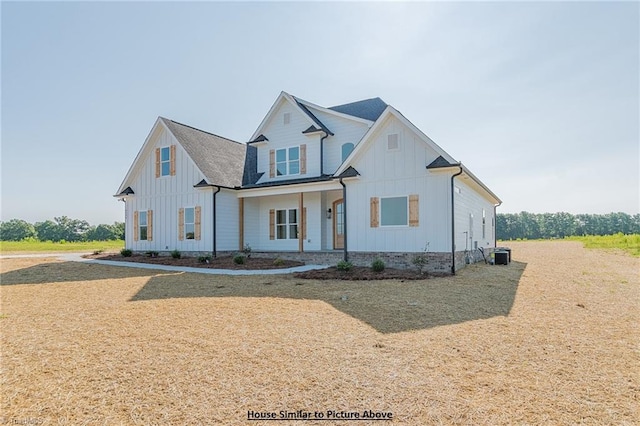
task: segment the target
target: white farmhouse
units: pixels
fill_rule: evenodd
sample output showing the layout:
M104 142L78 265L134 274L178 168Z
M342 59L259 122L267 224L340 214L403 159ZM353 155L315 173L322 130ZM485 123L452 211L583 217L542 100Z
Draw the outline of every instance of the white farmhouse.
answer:
M178 250L184 253L234 253L249 245L255 254L333 263L342 258L364 265L379 256L390 266L409 266L414 255L426 252L429 259L428 270L454 272L467 262L483 258L480 248L487 252L495 247L495 208L501 200L464 166L455 160L394 108L377 98L326 108L282 92L248 142L240 143L163 118L158 118L115 196L125 201L126 247L137 252Z

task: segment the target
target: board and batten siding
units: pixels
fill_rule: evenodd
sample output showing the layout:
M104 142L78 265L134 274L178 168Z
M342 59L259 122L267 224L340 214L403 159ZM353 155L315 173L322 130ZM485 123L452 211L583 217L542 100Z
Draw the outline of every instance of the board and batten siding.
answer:
M309 107L310 110L334 135L325 139L324 144L324 174L333 174L342 163L342 145L346 143L353 143L354 149L362 138L369 128L369 125L360 121L352 120L313 108Z
M275 110L269 121L265 125L261 132L270 140L264 144L257 145L257 169L259 173L264 173L258 183L306 177L318 176L320 172L319 160L320 156L319 144L320 134L306 135L302 134L311 124L302 111L283 99ZM306 173L302 174L270 177L270 151L298 146L306 144ZM284 124L284 113L290 114L289 124Z
M132 180L131 186L136 194L126 201L126 247L135 251L168 251L176 249L182 251L213 251L212 198L213 190L192 188L204 177L181 146L166 129L156 134L154 142L146 150L142 165ZM217 250L237 249L237 197L233 191L223 190L217 196L218 231ZM178 236L179 228L179 208L201 206L201 240L180 240ZM153 210L153 241L133 241L135 232L133 220L134 211ZM175 145L175 175L156 177L156 168L155 149Z
M365 150L359 153L353 165L360 173L360 178L347 181L348 223L348 251L422 252L428 242L428 250L432 252L450 252L450 196L449 175L430 173L425 167L439 155L415 133L394 117L390 115L377 130ZM385 227L381 226L372 228L369 219L371 198L408 196L418 194L418 226ZM400 143L399 151L387 151L387 138L388 134L398 134Z
M455 209L455 243L456 251L474 250L476 240L478 247L486 248L494 246L494 204L483 197L469 184L469 180L464 178L456 177L453 184L458 188L460 192L454 191ZM482 218L483 208L485 212L486 227L485 232L485 238L482 238ZM470 215L473 215L473 221L470 220Z

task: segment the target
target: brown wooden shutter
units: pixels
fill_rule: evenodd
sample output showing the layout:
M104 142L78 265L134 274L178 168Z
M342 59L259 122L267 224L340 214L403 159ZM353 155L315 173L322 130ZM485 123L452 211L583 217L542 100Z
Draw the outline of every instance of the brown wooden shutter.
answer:
M148 210L147 213L147 240L149 241L153 241L153 210Z
M183 242L184 238L184 208L179 208L178 217L178 240Z
M170 149L170 173L171 177L176 175L176 146L171 144Z
M419 197L417 194L409 195L409 227L415 227L419 226Z
M275 238L275 210L270 208L269 213L269 236L270 240L274 240Z
M302 236L303 240L306 240L307 238L307 208L305 207L303 208L302 217Z
M301 146L300 144L300 174L306 174L306 144L302 144Z
M369 212L371 222L371 226L372 228L376 228L381 225L380 224L379 213L378 214L380 203L380 199L377 197L371 197L371 201L369 207Z
M377 197L371 197L370 200L370 227L374 227L374 228L379 226L379 198Z
M138 211L134 211L133 216L133 240L138 242L139 238L139 226Z
M276 169L275 160L275 150L271 149L269 152L269 174L271 178L275 178L275 167Z
M159 179L161 172L161 157L160 148L156 148L155 153L155 177Z
M195 220L194 218L195 237L194 235L195 240L201 240L201 206L195 206L194 210Z

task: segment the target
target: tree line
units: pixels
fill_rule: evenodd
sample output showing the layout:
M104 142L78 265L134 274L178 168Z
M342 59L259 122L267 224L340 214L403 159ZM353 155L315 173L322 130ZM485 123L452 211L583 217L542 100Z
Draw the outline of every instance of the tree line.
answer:
M570 236L599 235L612 235L617 233L630 234L640 234L640 214L631 215L624 213L592 214L580 214L574 215L566 212L554 213L536 213L522 212L514 213L498 214L496 218L496 238L502 240L527 239L539 239L562 238Z
M63 216L41 222L37 222L33 224L20 219L14 219L0 223L0 240L5 241L19 241L31 239L42 241L49 241L58 242L65 241L69 242L82 241L93 241L124 240L125 236L125 224L122 222L116 222L112 225L106 224L100 224L96 226L92 226L85 220L72 219L66 216Z

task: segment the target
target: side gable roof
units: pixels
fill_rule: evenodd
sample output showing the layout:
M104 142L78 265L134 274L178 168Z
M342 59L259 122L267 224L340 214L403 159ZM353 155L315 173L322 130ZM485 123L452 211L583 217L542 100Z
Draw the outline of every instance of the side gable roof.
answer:
M372 121L376 121L388 106L380 97L373 98L345 104L331 107L328 108L331 110L350 115Z
M197 129L162 117L161 120L185 150L189 156L206 178L208 183L229 188L237 187L242 185L245 165L246 145L220 136Z
M126 193L128 189L133 192L129 187L131 177L140 166L142 157L148 155L149 145L154 142L161 129L170 132L187 153L196 166L205 177L208 183L218 186L230 188L240 187L244 183L251 183L255 177L251 170L251 165L256 163L255 147L248 150L246 145L232 140L185 125L159 116L119 188L116 196L131 195Z

